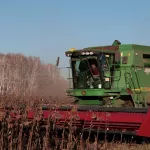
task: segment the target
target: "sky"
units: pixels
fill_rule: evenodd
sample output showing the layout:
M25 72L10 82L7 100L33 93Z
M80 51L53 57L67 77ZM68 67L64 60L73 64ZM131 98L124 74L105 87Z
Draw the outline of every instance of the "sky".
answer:
M0 53L21 53L28 56L35 56L40 57L43 62L56 64L55 63L58 56L60 57L60 67L66 67L69 65L68 60L65 55L65 51L72 47L77 49L86 47L90 46L107 45L112 44L114 40L118 40L124 44L135 44L150 45L150 9L149 11L150 4L150 0L0 0Z

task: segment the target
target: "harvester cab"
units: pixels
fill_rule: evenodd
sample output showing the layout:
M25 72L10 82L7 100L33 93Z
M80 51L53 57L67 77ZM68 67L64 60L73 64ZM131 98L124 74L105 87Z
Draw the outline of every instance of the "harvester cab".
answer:
M78 104L85 105L89 105L87 104L94 105L98 105L96 104L103 105L107 102L105 101L111 100L111 102L113 98L111 95L109 96L107 91L111 91L112 87L113 89L114 72L115 74L114 69L115 69L119 66L120 60L120 54L117 50L120 44L121 44L119 41L115 40L113 44L110 46L97 47L93 47L85 48L81 50L73 50L66 52L66 56L70 57L72 71L72 75L73 89L69 89L68 91L68 95L74 96L76 100L78 99ZM107 94L105 92L106 90Z

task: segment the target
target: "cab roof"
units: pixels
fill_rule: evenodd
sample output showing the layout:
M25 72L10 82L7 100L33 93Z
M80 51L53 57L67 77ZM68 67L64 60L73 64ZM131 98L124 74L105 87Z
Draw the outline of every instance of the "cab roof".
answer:
M96 52L107 51L111 52L110 51L114 52L117 51L122 51L131 50L129 51L136 50L149 51L150 53L150 46L143 45L133 44L122 44L117 40L115 40L112 45L100 46L88 47L81 49L79 49L77 50L73 48L68 51L66 51L66 55L68 53L78 53L82 52L80 53L85 52Z

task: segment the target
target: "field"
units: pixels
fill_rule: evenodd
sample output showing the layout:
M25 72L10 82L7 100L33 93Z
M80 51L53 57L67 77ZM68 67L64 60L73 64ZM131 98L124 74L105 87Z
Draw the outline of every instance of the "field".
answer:
M0 149L3 150L8 150L6 149L15 150L67 150L128 150L126 149L133 150L139 150L143 149L148 150L150 149L150 145L146 144L142 145L134 144L135 143L131 141L133 140L127 141L128 142L122 140L114 141L114 140L107 142L107 137L101 140L98 140L98 138L93 139L89 138L82 137L83 134L76 134L73 129L73 128L70 127L69 131L63 132L57 132L51 121L52 120L48 120L46 125L41 124L38 118L35 118L32 122L26 121L25 122L25 117L23 118L24 113L22 116L18 116L18 120L12 123L8 117L7 114L3 120L1 121L0 136Z
M72 101L66 97L65 92L66 88L68 87L68 83L61 77L58 69L54 65L48 64L44 64L39 58L35 57L27 57L21 54L1 54L0 57L0 97L0 105L1 109L0 118L1 119L0 126L0 150L8 150L6 149L14 150L47 150L51 149L82 150L106 150L104 149L111 150L128 150L126 149L134 150L134 149L138 150L143 149L147 150L150 149L150 145L146 144L142 145L135 144L131 141L126 142L121 140L108 142L106 137L102 140L98 140L97 135L94 140L82 138L83 133L77 135L71 126L68 132L57 132L53 123L51 119L45 121L46 124L41 123L41 116L35 116L34 120L30 121L27 118L26 111L31 109L35 111L40 110L43 104L51 105L52 103L56 105L66 104ZM17 115L17 120L12 121L9 115L11 111ZM7 112L2 112L2 108L8 106L15 109L12 110L7 110Z

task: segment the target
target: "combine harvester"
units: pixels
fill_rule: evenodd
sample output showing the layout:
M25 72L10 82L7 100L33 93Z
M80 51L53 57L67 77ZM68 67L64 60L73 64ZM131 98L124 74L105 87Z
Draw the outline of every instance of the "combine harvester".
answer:
M72 76L68 79L73 83L73 87L67 90L67 95L75 98L74 105L62 106L55 109L49 109L43 106L43 115L46 120L50 116L55 122L56 128L69 128L69 126L86 131L88 130L101 132L114 133L121 133L143 137L150 137L150 108L149 110L150 102L150 46L146 46L131 44L122 44L117 40L115 40L112 45L105 46L91 47L86 48L79 50L72 49L66 52L66 56L70 58L70 67L72 71ZM28 113L28 120L33 119L34 115L34 112L30 111Z

